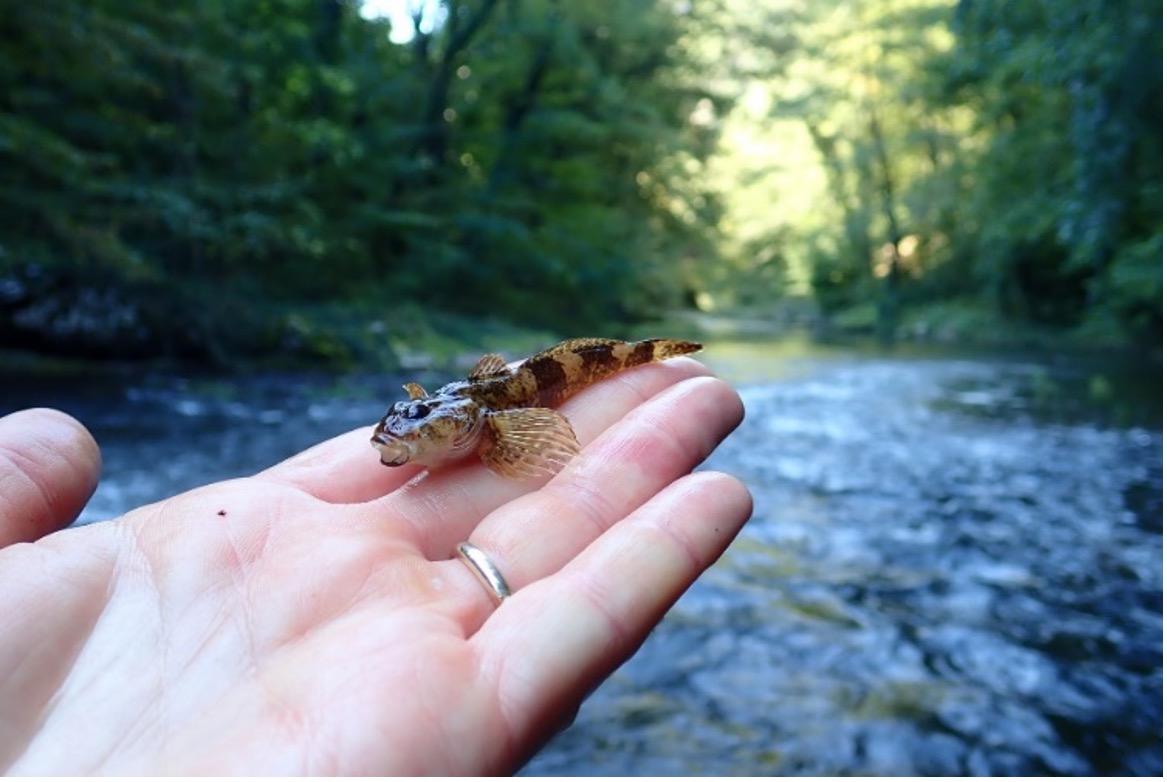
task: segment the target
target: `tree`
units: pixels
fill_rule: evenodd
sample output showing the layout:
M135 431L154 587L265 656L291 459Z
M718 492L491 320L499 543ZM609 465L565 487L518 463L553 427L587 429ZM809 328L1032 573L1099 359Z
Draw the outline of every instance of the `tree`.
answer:
M925 101L927 62L947 46L945 4L934 0L898 0L876 3L854 1L841 3L813 2L790 25L800 53L786 73L774 105L775 115L800 119L821 158L832 205L838 216L835 244L817 255L814 274L816 292L827 309L870 298L878 302L880 333L889 339L896 329L903 278L921 273L936 230L933 216L915 208L911 190L956 148L960 123L959 116L938 116Z
M715 197L694 178L710 148L710 129L690 122L695 107L708 100L682 39L696 25L695 12L647 0L625 0L605 8L543 0L446 2L444 21L401 47L389 41L387 23L360 18L357 0L224 0L164 6L142 0L52 0L0 8L0 152L6 176L0 185L0 290L6 301L0 332L26 344L96 352L178 354L225 360L235 353L280 351L292 313L317 303L383 312L398 305L450 310L580 330L679 302L695 257L706 253L717 217Z
M945 98L973 106L990 141L976 168L981 173L972 200L981 235L966 238L981 259L977 275L995 291L1003 306L1040 321L1069 324L1116 315L1143 340L1161 337L1162 73L1162 4L1140 0L1113 3L1096 0L1070 4L1033 0L1010 2L967 0L959 5L953 23L959 40L950 62L951 91Z

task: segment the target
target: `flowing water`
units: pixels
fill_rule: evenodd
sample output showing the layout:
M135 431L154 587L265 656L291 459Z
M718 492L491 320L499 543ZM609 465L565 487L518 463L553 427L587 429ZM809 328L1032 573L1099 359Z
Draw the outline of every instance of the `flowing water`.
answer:
M574 724L526 766L525 774L1160 774L1162 770L1162 493L1161 369L1129 374L1088 370L1072 359L880 354L779 345L713 345L702 358L737 385L747 405L746 422L704 465L740 476L754 493L756 513L725 557L688 592L635 656L585 702ZM397 395L400 378L322 380L271 376L240 381L140 378L79 387L76 381L27 389L6 382L0 412L34 402L64 408L88 424L104 447L105 478L81 522L95 521L209 480L251 473L327 436L372 422Z

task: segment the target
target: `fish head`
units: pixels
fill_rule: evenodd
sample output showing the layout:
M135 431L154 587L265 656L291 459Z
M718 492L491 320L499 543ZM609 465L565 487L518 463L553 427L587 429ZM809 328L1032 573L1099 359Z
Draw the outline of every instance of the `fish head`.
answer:
M380 454L382 465L399 466L410 462L430 466L457 459L469 452L476 443L482 428L482 417L477 404L471 399L464 397L425 397L394 403L377 425L371 439L372 445Z

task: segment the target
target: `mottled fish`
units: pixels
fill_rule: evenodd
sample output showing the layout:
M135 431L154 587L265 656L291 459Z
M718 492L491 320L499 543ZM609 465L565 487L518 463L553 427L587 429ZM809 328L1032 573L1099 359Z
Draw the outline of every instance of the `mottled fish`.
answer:
M485 355L477 362L466 380L451 382L430 395L416 382L404 385L410 400L395 403L377 425L371 440L387 467L413 463L431 466L461 458L474 451L492 471L507 478L521 478L556 472L579 453L580 446L569 421L552 408L586 387L627 368L699 351L702 344L670 339L650 339L634 342L595 338L570 339L524 360L512 370L498 353Z

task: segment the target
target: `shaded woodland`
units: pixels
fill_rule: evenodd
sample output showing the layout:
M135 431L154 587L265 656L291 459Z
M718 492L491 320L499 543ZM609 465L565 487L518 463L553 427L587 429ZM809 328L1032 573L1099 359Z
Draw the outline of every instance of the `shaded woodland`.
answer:
M408 341L421 322L449 315L580 334L605 332L683 309L762 314L790 299L813 301L817 312L894 337L905 329L905 313L939 307L1143 346L1162 343L1162 5L1148 0L1001 0L685 1L476 0L416 3L410 31L347 0L216 0L170 4L141 0L42 0L0 6L0 346L104 358L170 356L223 363L276 354L354 363L368 339Z

